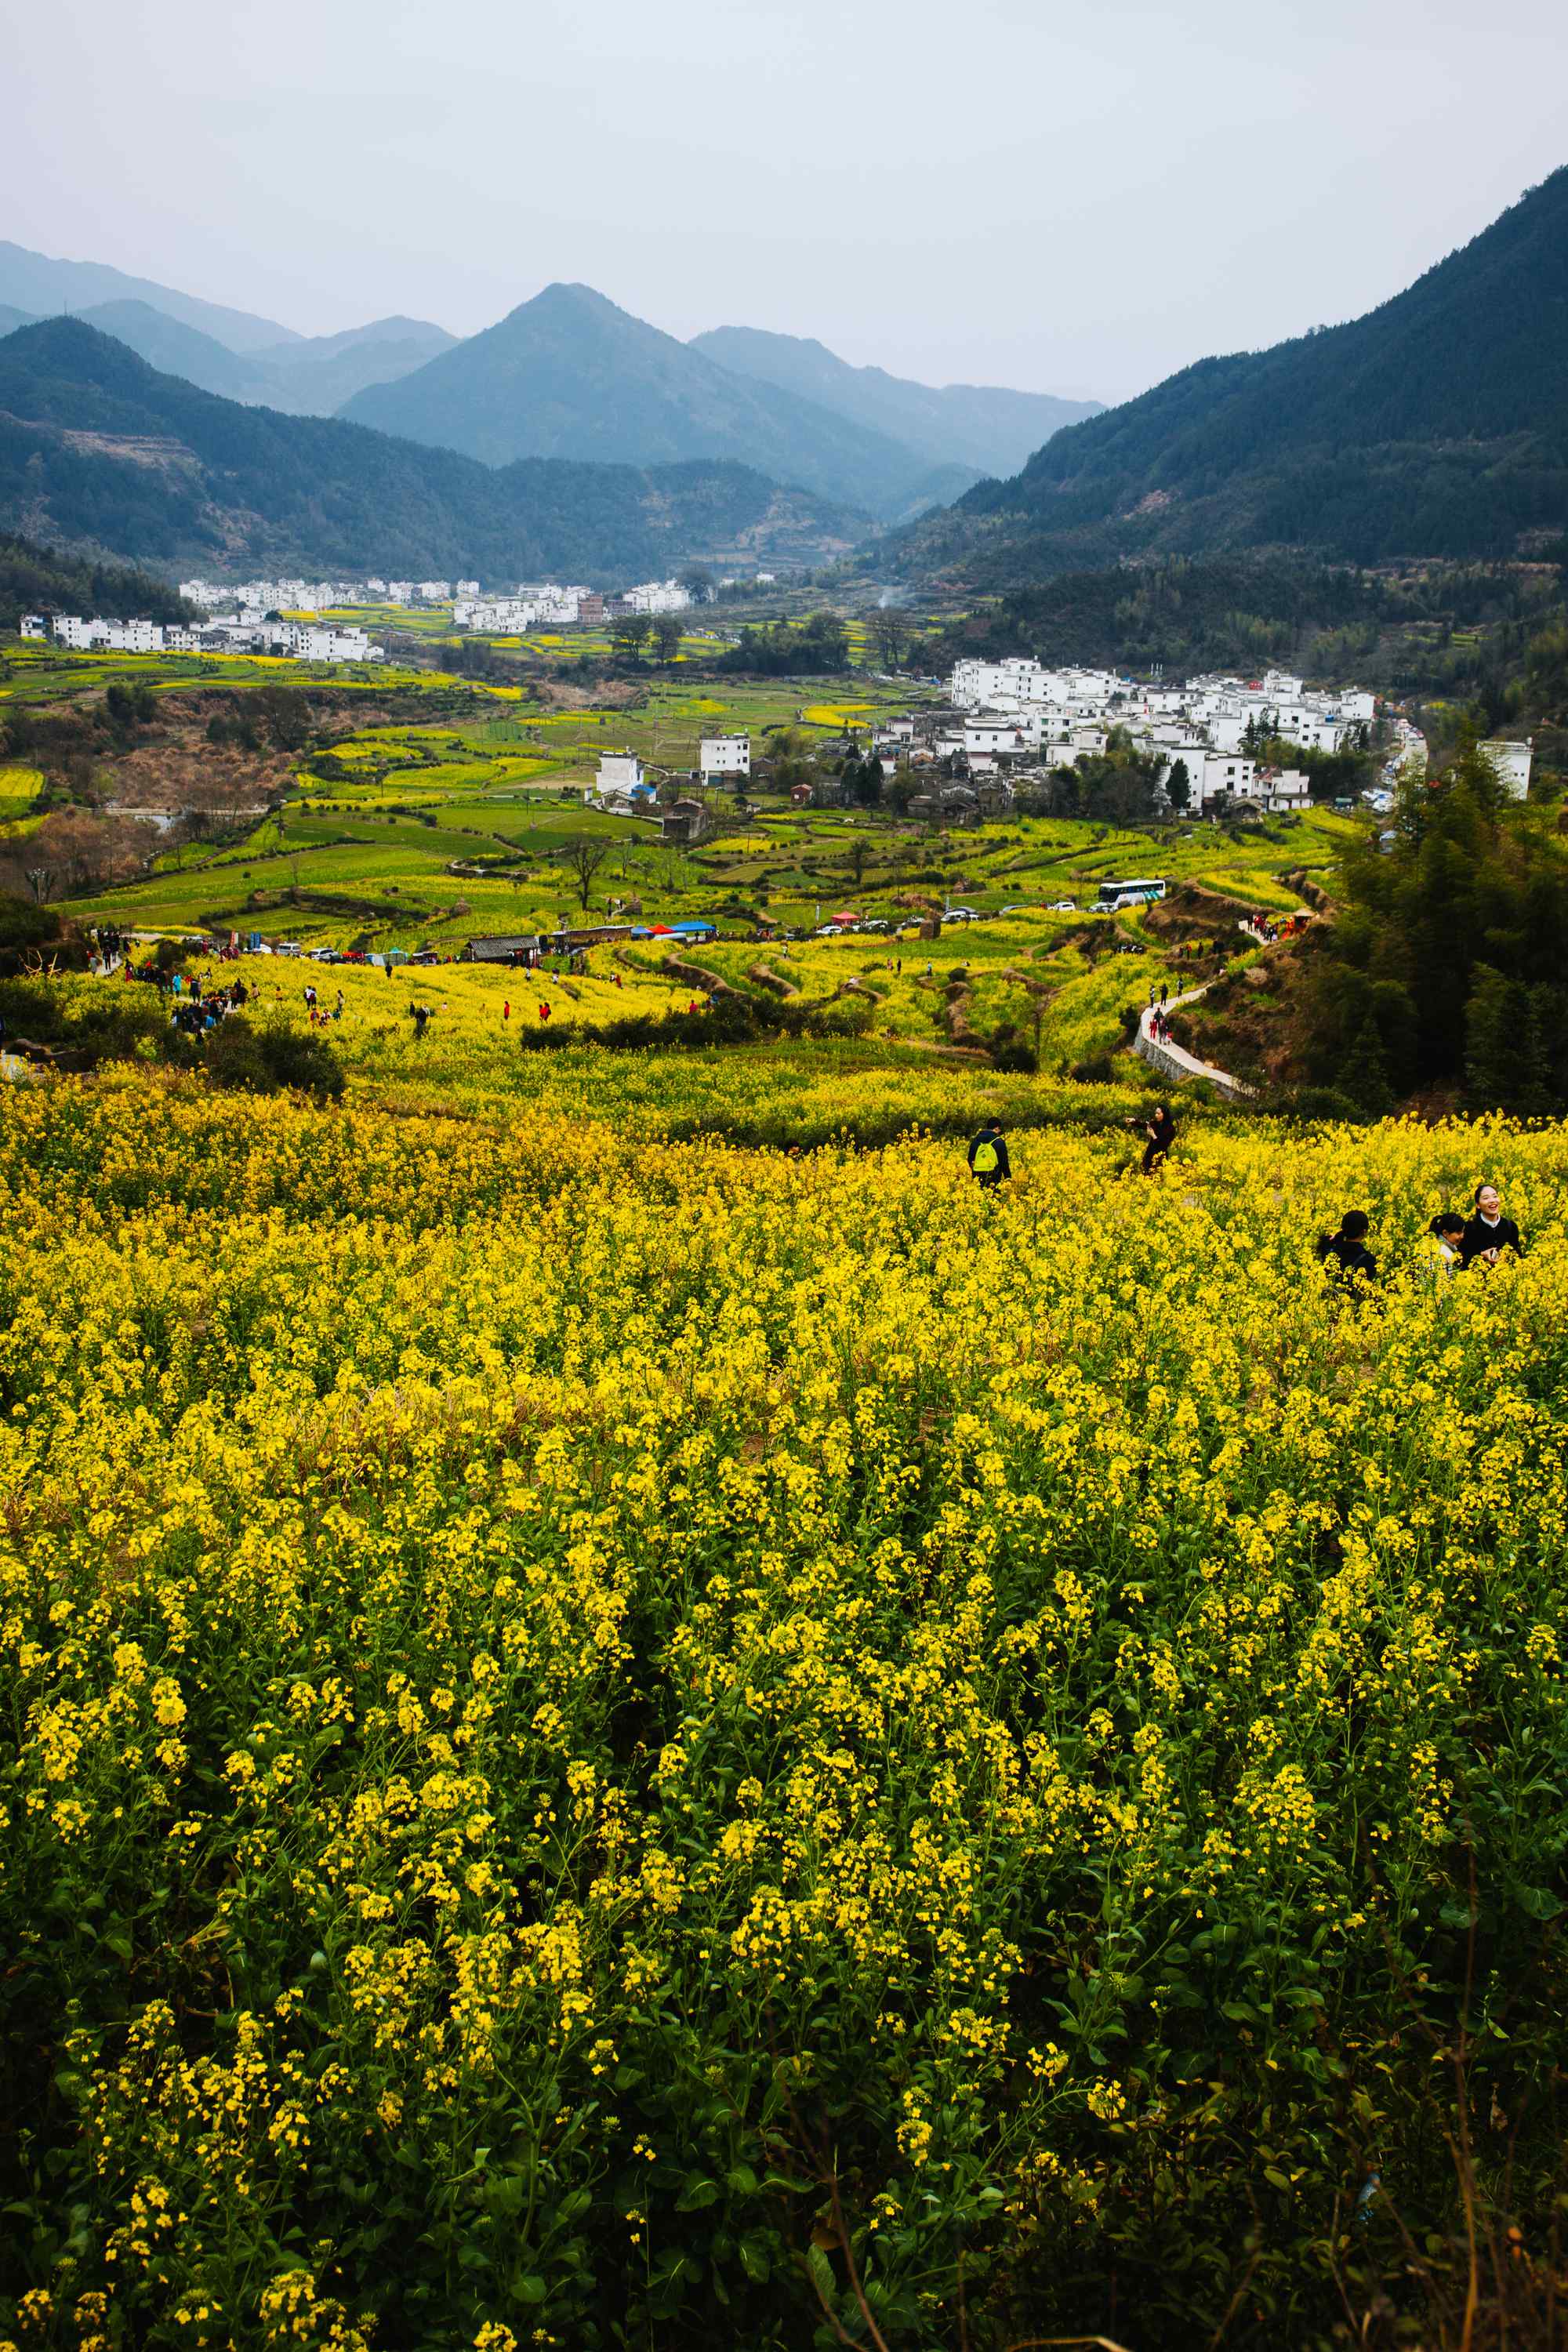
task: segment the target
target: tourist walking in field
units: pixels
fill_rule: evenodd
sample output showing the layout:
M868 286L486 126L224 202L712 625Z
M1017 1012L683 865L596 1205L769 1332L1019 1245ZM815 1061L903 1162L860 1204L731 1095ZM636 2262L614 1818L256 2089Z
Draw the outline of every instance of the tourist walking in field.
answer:
M1010 1159L999 1121L993 1118L985 1120L969 1146L967 1156L968 1164L982 1191L992 1191L1010 1176Z
M1337 1233L1320 1236L1315 1252L1327 1275L1342 1288L1352 1289L1359 1284L1374 1281L1377 1277L1376 1259L1365 1244L1371 1221L1364 1211L1352 1210L1343 1213Z
M510 1022L510 1000L503 1001L502 1016L503 1024Z
M1483 1181L1475 1189L1474 1213L1465 1226L1462 1240L1462 1266L1468 1267L1478 1261L1490 1267L1499 1265L1504 1249L1510 1249L1518 1255L1522 1255L1522 1245L1516 1223L1502 1214L1498 1189L1489 1181Z
M1446 1290L1454 1274L1462 1268L1465 1220L1454 1211L1443 1211L1433 1217L1428 1227L1427 1276L1432 1286L1441 1291Z

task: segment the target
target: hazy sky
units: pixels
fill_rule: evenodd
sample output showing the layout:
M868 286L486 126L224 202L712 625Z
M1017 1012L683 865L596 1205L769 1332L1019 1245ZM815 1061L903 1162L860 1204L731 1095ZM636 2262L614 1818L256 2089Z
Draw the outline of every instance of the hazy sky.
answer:
M1204 353L1263 344L1384 299L1568 157L1563 0L1188 0L1179 8L1098 0L323 0L296 10L195 0L0 1L0 236L58 257L98 260L319 333L398 310L472 332L555 278L582 279L678 336L725 322L816 335L845 356L936 383L961 380L1121 398Z

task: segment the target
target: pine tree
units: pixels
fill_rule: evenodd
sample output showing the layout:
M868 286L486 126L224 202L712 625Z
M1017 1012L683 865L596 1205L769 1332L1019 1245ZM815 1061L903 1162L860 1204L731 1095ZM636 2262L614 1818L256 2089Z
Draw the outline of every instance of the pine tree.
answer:
M1395 1106L1382 1043L1374 1018L1369 1012L1364 1017L1335 1079L1336 1088L1370 1120L1386 1116Z
M1526 1083L1524 1051L1527 1008L1523 991L1492 964L1476 963L1464 1018L1466 1090L1470 1107L1477 1110L1515 1110Z

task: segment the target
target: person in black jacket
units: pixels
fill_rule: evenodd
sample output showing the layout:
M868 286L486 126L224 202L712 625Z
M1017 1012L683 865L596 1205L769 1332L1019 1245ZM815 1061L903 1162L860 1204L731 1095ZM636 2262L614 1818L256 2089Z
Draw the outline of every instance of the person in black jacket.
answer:
M1341 1287L1352 1290L1358 1284L1373 1282L1377 1277L1376 1259L1364 1244L1370 1223L1366 1213L1356 1209L1344 1212L1337 1234L1319 1237L1316 1253L1327 1274Z
M991 1118L984 1121L968 1148L968 1163L982 1191L991 1191L1011 1175L1007 1148L998 1120Z
M1474 1213L1465 1225L1461 1246L1461 1269L1478 1261L1490 1267L1499 1264L1505 1248L1522 1255L1522 1246L1516 1223L1501 1214L1500 1196L1494 1185L1483 1181L1475 1189Z
M1141 1171L1146 1176L1153 1174L1163 1162L1175 1139L1175 1124L1170 1106L1162 1100L1157 1105L1143 1129L1147 1140Z

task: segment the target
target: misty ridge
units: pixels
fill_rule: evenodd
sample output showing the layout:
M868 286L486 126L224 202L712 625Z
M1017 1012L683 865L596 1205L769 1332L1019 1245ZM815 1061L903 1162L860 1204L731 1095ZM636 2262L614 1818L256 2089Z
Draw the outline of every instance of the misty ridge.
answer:
M700 459L736 463L889 523L952 499L987 475L1014 473L1056 429L1098 412L1096 404L976 386L928 387L840 361L817 341L723 327L683 344L584 286L551 285L481 333L460 341L432 322L395 316L332 336L302 338L271 320L203 301L97 264L59 261L0 244L0 332L65 310L129 346L153 367L225 398L298 415L335 415L500 467L528 457L649 466Z
M1102 567L1258 550L1332 562L1553 560L1568 521L1568 170L1558 170L1477 236L1367 315L1260 350L1202 359L1117 408L984 386L930 387L841 360L818 341L726 325L681 342L583 285L553 284L468 339L405 317L316 339L111 270L0 246L0 520L130 562L219 561L475 572L491 577L555 570L601 580L700 556L847 566L846 576L954 594L1011 593L1033 582Z

